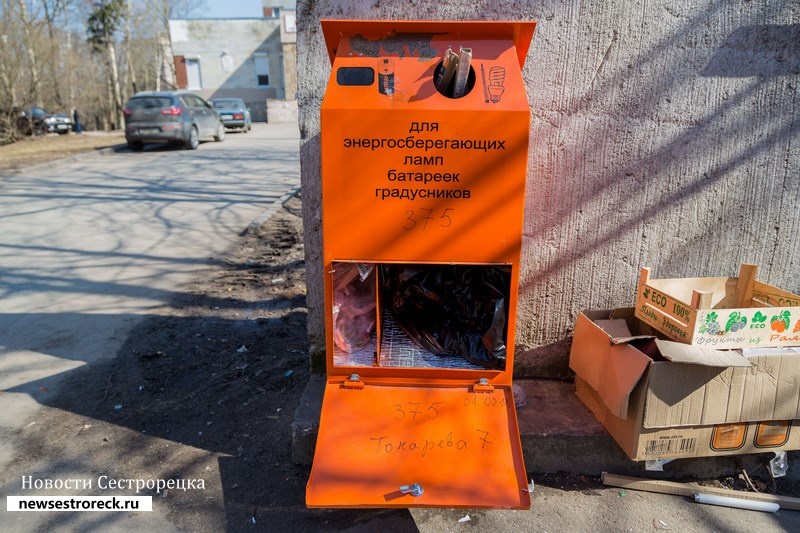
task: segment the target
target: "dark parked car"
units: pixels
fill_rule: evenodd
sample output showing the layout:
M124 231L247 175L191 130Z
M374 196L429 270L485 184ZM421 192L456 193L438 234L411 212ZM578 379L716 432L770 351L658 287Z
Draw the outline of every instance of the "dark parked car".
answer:
M251 114L244 101L240 98L214 98L209 100L212 105L217 109L226 128L233 129L240 129L246 133L252 129Z
M60 134L66 134L71 131L73 123L72 119L65 113L61 112L46 116L43 120L47 132L54 132Z
M34 106L26 109L20 109L17 120L17 128L18 132L24 135L40 135L46 133L47 127L44 120L51 115L48 112L39 107Z
M29 108L16 107L0 110L0 134L7 139L27 135L41 135L49 132L65 134L70 132L72 125L72 121L66 113L49 114L44 108L33 106Z
M126 140L131 150L141 151L145 142L174 142L181 143L189 149L197 149L201 138L212 138L219 143L225 137L225 128L217 111L206 101L199 96L189 91L171 91L167 92L141 92L134 95L128 102L124 110Z

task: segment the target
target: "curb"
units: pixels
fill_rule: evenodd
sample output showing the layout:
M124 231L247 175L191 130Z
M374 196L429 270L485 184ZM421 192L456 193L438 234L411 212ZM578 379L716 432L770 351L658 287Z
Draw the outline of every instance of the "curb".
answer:
M291 189L272 204L249 224L242 234L245 234L256 231L272 217L278 210L284 206L289 199L297 194L300 190L302 186L298 185Z

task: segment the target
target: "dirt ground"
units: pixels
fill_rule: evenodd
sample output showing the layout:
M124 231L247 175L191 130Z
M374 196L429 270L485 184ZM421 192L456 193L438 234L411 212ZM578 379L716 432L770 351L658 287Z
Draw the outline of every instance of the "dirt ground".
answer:
M301 206L300 194L289 199L264 225L241 236L222 257L212 257L176 299L164 305L136 327L120 351L104 362L76 369L56 394L42 389L35 399L50 408L19 433L25 454L19 454L14 470L49 478L88 477L183 479L203 480L203 490L144 491L140 494L156 496L154 506L172 526L184 531L263 530L300 531L364 530L415 531L419 529L409 510L307 510L304 504L308 467L293 464L291 450L291 424L309 376ZM597 477L549 475L538 479L534 507L539 495L568 491L576 494L594 494L603 488ZM93 513L67 513L49 518L45 530L76 529L79 516ZM115 524L97 522L97 529L146 527L139 517L113 513ZM743 480L728 478L705 482L744 489ZM779 482L778 492L797 496L797 488ZM771 488L759 481L762 491Z

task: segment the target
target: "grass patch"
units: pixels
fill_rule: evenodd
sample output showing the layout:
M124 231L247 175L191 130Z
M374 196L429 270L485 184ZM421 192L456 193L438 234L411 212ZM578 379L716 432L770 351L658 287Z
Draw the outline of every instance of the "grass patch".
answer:
M66 135L50 134L38 137L27 137L9 145L0 146L0 170L15 170L33 165L60 159L82 153L125 144L124 132L92 132L79 135L71 133Z

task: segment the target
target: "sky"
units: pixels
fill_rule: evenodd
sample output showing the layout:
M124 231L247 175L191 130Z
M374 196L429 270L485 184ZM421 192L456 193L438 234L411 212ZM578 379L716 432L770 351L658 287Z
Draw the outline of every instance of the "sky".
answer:
M262 17L262 4L261 0L206 0L206 9L197 11L195 18L237 18Z

